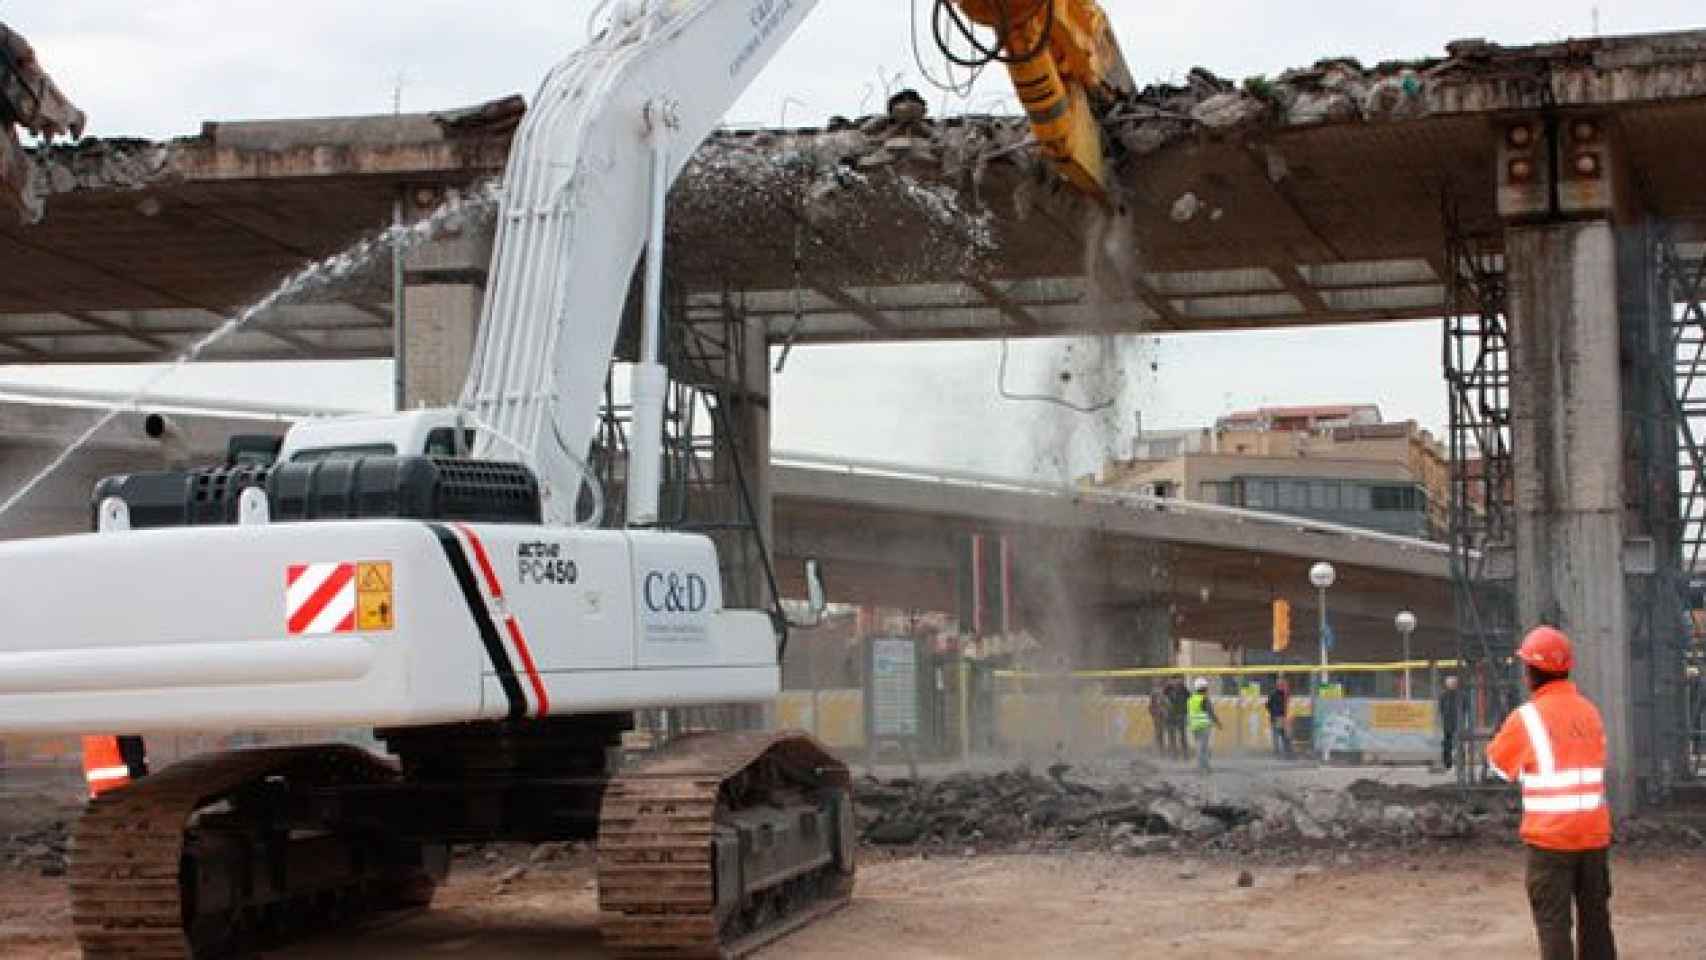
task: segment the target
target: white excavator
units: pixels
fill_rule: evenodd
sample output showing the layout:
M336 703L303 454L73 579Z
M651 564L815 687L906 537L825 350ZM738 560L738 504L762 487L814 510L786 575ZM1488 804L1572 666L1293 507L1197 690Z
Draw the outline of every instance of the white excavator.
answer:
M108 478L94 492L92 533L0 543L0 731L15 733L372 727L395 759L339 744L258 748L196 756L93 799L74 830L69 872L73 922L85 955L176 958L234 953L373 908L427 903L447 867L449 844L459 841L597 839L603 936L616 956L739 956L848 901L856 844L847 767L802 733L732 732L683 737L631 767L606 764L637 709L772 701L779 689L778 619L764 611L725 609L715 548L707 537L657 528L665 368L659 361L663 222L667 189L703 138L815 5L813 0L633 0L607 7L590 43L550 73L513 140L476 357L457 408L300 422L272 461ZM1007 61L1042 143L1067 181L1104 199L1109 175L1096 115L1131 87L1102 10L1089 0L941 0L937 11L995 28L984 59ZM648 242L625 528L578 526L575 508L632 272Z

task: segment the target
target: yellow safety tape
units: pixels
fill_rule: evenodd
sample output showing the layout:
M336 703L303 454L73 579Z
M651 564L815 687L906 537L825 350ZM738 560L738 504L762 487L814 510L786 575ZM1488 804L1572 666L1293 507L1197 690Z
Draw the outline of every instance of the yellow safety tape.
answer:
M1101 679L1130 679L1172 676L1242 676L1284 674L1345 673L1359 673L1431 668L1454 669L1459 666L1457 660L1423 661L1383 663L1333 663L1324 668L1320 665L1297 665L1165 667L1132 668L1074 671L1066 675L1072 679L1094 680ZM999 679L1039 679L1062 676L1029 671L996 670L992 674Z

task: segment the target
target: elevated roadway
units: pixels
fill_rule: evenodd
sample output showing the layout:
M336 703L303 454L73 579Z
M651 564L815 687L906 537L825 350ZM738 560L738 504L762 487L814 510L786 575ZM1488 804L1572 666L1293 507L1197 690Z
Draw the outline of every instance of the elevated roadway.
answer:
M1390 654L1392 614L1407 606L1422 620L1415 650L1448 655L1454 648L1445 550L1438 544L1262 512L899 465L776 452L772 458L775 545L785 594L804 596L797 574L808 556L822 561L834 600L903 609L952 612L959 608L959 577L970 536L1007 537L1011 554L1014 623L1044 637L1066 631L1113 653L1159 634L1261 647L1268 646L1270 601L1283 596L1293 603L1297 652L1315 650L1314 603L1306 570L1315 560L1330 559L1341 572L1330 603L1343 657ZM87 497L96 479L110 474L219 460L230 433L282 433L285 420L169 414L169 432L161 439L145 437L141 413L124 415L11 516L0 521L0 537L86 531L91 515ZM91 417L89 409L0 402L0 493L8 493L55 454Z
M690 319L716 319L730 305L768 322L771 342L815 343L1262 327L1439 316L1454 280L1445 259L1447 220L1501 248L1498 153L1503 120L1526 114L1594 118L1615 143L1616 174L1643 215L1674 226L1697 257L1706 209L1695 160L1706 148L1706 32L1574 40L1515 48L1463 40L1439 55L1367 70L1349 60L1325 61L1243 89L1196 71L1181 86L1153 88L1110 124L1123 150L1124 216L1112 227L1049 177L1017 116L832 118L818 128L725 131L707 143L672 195L670 269ZM54 191L42 225L0 224L0 364L166 358L296 268L390 222L396 207L418 214L451 191L500 173L523 102L512 96L466 109L419 115L205 123L198 133L162 143L111 137L45 153L42 168ZM213 352L227 358L376 357L392 353L390 264L381 260L348 282L272 312ZM468 262L418 265L413 282L444 284L467 279ZM1090 272L1086 248L1105 251Z

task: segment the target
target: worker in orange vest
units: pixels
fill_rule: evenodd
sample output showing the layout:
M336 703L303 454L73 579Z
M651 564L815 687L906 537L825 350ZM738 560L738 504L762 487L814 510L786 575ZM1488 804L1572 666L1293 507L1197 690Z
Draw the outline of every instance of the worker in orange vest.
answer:
M123 736L101 735L82 737L82 758L84 775L91 800L128 784L148 773L143 739L139 736Z
M1498 776L1521 783L1523 812L1519 834L1529 850L1525 882L1544 960L1611 960L1617 956L1608 908L1611 891L1608 851L1612 838L1612 823L1605 795L1606 740L1599 710L1568 680L1574 661L1571 642L1560 629L1542 625L1528 632L1518 651L1532 697L1508 717L1487 749L1488 765ZM1572 905L1577 918L1580 953L1576 953L1572 940Z

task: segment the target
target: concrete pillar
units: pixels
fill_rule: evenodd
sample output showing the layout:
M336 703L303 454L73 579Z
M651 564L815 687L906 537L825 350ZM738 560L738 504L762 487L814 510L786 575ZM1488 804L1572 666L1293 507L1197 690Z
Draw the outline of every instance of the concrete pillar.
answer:
M1573 638L1577 651L1576 681L1603 713L1609 752L1608 791L1617 812L1629 813L1637 799L1631 687L1630 614L1622 563L1625 536L1623 386L1620 346L1618 248L1610 219L1509 226L1505 234L1513 377L1511 394L1516 514L1516 580L1519 633L1541 621L1555 622Z
M458 399L470 365L481 312L492 247L492 229L484 222L446 230L441 236L417 246L405 256L403 310L403 395L405 408L451 405ZM402 189L404 219L409 222L429 214L446 198L443 191L432 186Z

